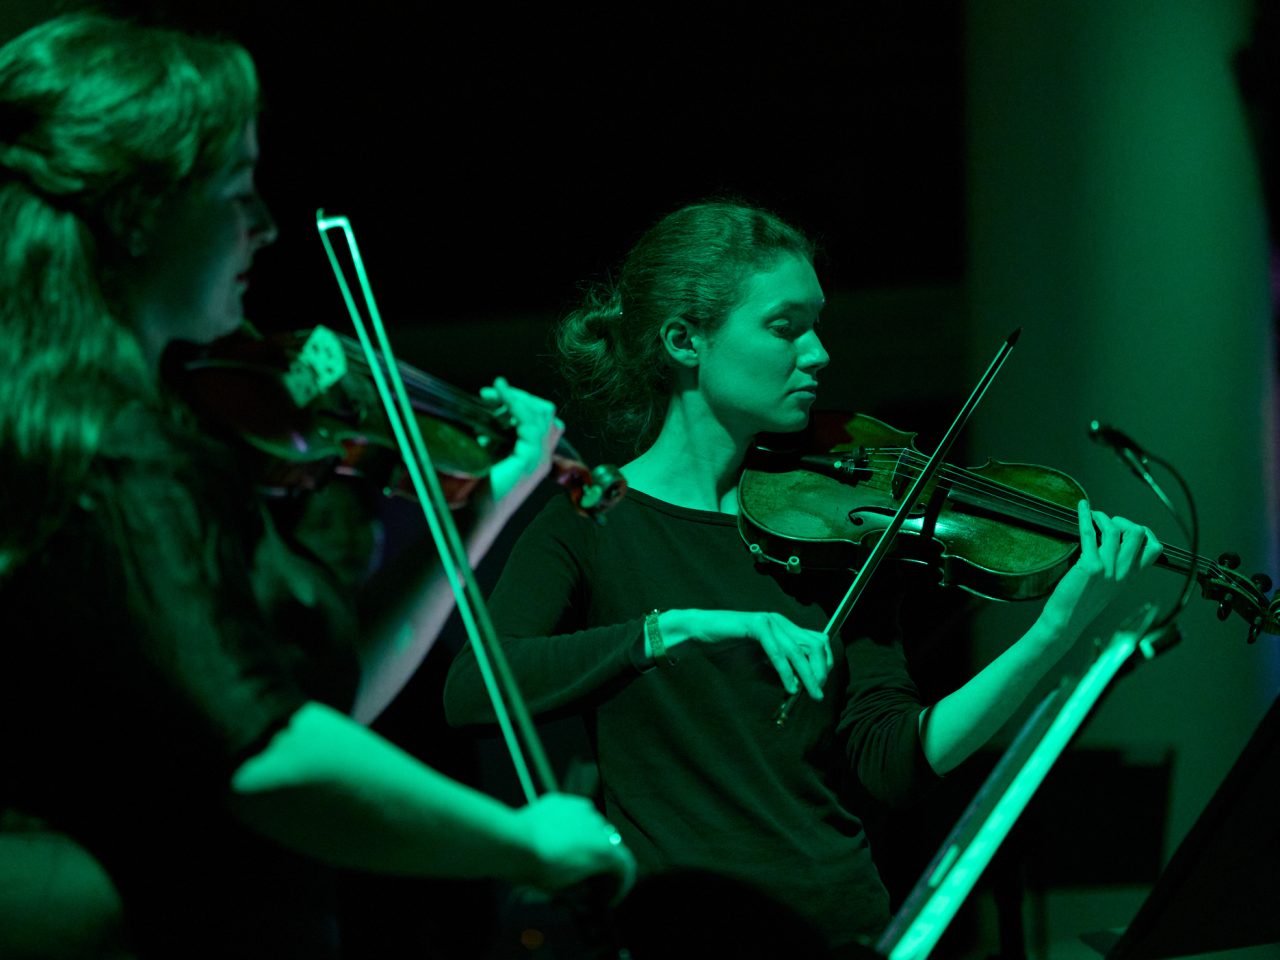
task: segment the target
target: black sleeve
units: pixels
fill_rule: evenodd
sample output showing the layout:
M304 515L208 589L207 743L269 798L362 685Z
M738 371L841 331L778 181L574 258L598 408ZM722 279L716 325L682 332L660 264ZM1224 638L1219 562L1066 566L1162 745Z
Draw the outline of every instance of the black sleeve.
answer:
M893 582L859 618L857 611L843 631L846 638L844 653L849 672L844 704L837 726L837 734L860 789L884 804L898 804L913 798L938 779L923 753L918 722L924 707L915 684L909 674L900 636L897 613L902 598L901 586Z
M194 490L152 464L116 464L102 495L88 499L87 537L77 545L86 580L98 583L93 609L83 611L87 618L101 617L109 627L89 658L99 670L88 699L120 704L120 709L102 718L106 728L93 737L119 754L122 768L142 767L163 757L168 777L223 788L238 765L260 749L305 701L288 668L281 638L274 637L253 589L251 548L238 529L214 520Z
M595 550L594 531L557 498L544 509L519 539L488 602L497 635L521 692L533 714L543 714L571 706L621 680L637 675L641 669L643 617L607 626L582 629ZM454 726L494 723L494 715L475 656L469 646L460 651L449 670L444 696L447 720Z

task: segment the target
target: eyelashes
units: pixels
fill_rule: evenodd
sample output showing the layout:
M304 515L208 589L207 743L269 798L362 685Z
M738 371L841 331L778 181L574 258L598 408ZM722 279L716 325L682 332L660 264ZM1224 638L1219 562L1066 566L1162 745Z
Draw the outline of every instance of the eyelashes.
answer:
M821 326L820 320L816 319L811 323L807 324L790 320L785 318L779 318L769 323L769 329L777 335L794 340L811 330L818 331Z

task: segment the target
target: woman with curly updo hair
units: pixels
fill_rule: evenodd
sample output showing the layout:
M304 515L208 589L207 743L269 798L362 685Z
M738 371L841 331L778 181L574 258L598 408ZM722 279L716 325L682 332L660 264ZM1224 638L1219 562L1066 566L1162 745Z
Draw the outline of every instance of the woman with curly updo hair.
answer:
M447 609L448 583L413 550L411 572L388 568L368 586L380 602L366 608L324 558L278 526L226 441L205 432L162 374L171 345L208 343L239 328L253 257L275 238L275 226L256 189L258 86L253 62L239 45L82 14L52 19L0 47L0 599L8 618L0 655L0 951L3 957L332 957L338 954L329 865L400 874L497 878L553 890L602 873L625 885L632 859L587 800L553 795L516 811L420 764L352 719L375 717L429 647ZM498 382L492 390L518 421L518 442L479 495L470 545L480 551L544 472L559 428L551 404Z
M675 892L632 895L630 935L640 945L679 929L662 948L690 956L717 948L732 956L820 955L796 948L805 929L836 956L855 953L888 922L888 899L871 857L858 810L870 800L894 803L919 792L983 744L1136 571L1153 563L1161 548L1147 528L1080 507L1081 559L1059 583L1033 628L962 688L930 707L922 703L905 667L896 623L900 589L889 571L880 571L841 634L828 641L823 630L849 579L755 563L736 530L738 476L755 435L803 430L829 357L818 332L825 296L813 267L812 246L800 232L764 210L726 201L685 206L652 226L626 258L615 286L596 289L559 329L560 358L575 397L601 407L606 424L638 454L622 468L631 490L602 526L576 525L562 505L551 502L523 534L490 600L493 619L533 711L584 716L599 768L606 813L636 854L643 874L685 878ZM454 724L492 723L472 658L465 650L452 664L445 705ZM773 722L781 700L801 690L806 701L781 728Z
M667 218L638 242L625 262L616 286L589 289L584 306L565 317L557 332L561 368L575 395L607 415L606 430L642 450L654 440L671 402L674 372L659 332L667 319L679 316L709 332L719 327L736 301L746 275L786 254L812 263L814 245L796 229L764 211L725 202L688 206Z

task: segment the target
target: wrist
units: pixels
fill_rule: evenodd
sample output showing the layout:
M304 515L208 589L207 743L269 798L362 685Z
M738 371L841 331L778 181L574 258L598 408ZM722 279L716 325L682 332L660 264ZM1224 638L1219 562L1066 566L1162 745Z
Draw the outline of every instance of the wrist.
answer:
M661 632L665 648L669 652L690 641L698 640L697 618L700 611L684 609L661 610L655 623Z
M526 815L529 806L517 809L510 809L502 830L503 838L507 853L503 859L506 875L500 878L514 885L524 885L542 888L549 870L548 860L537 840L536 831Z
M646 615L644 622L644 640L646 657L655 665L673 665L676 661L671 655L668 642L661 625L661 618L664 614L656 609Z
M496 495L491 474L479 479L468 495L466 505L463 509L472 516L477 523L491 520L495 518L506 520L505 514L513 512L514 508L505 503L506 498Z
M1056 654L1064 651L1074 643L1079 631L1072 628L1069 618L1064 618L1045 609L1023 637L1024 643L1034 648L1040 654Z

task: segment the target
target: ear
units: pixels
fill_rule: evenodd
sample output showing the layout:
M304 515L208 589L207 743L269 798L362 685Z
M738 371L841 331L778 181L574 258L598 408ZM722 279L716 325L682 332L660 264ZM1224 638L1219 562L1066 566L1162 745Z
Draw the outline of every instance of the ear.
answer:
M699 347L703 345L704 337L698 325L682 317L673 317L664 322L660 328L660 338L668 354L676 364L689 368L697 368Z

